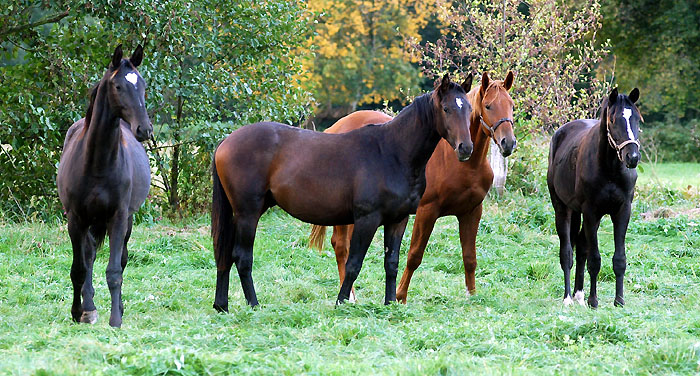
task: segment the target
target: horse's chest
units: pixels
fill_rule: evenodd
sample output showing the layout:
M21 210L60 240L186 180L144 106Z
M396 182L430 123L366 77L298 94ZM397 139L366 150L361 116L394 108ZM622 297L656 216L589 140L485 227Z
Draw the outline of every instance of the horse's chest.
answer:
M73 209L85 217L103 217L115 212L123 203L119 198L119 192L129 188L128 181L116 180L99 183L86 178L86 182L72 192L72 202L76 203Z

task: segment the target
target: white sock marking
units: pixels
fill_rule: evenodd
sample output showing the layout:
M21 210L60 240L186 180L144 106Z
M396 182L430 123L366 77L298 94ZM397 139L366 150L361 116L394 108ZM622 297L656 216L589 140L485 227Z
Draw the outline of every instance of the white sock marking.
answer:
M460 109L463 107L463 102L461 98L457 97L455 100L457 105Z
M632 112L630 108L625 108L623 111L623 118L625 118L627 125L627 132L630 140L635 140L635 137L630 124L629 120L632 114Z
M356 303L356 297L353 291L351 291L348 301L350 303Z
M580 305L585 306L586 304L584 300L584 295L583 291L576 291L574 297L574 301L575 301Z
M132 72L127 74L126 73L125 79L129 82L133 84L136 89L137 87L138 77L136 73Z
M569 306L573 304L573 302L570 296L568 296L563 300L563 304L566 306Z

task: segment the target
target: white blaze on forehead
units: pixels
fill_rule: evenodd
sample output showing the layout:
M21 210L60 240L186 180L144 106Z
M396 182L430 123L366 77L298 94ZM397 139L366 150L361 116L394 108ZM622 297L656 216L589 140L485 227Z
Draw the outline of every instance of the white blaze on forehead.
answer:
M635 137L633 132L631 128L631 124L630 124L629 120L632 114L632 110L629 108L625 108L623 111L623 118L625 118L627 126L627 130L628 134L630 140L635 140Z
M125 79L129 82L133 84L135 88L137 88L137 84L138 78L137 74L133 72L126 74Z
M458 107L461 108L463 107L463 102L461 98L457 97L456 100L455 100Z

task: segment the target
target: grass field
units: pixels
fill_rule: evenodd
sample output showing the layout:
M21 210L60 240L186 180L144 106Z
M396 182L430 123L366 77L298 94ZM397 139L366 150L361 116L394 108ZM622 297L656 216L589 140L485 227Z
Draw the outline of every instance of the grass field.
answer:
M675 189L685 189L690 186L696 189L700 188L700 164L694 163L663 163L659 164L643 164L644 171L639 174L638 184L652 184L656 185L660 184L668 186Z
M237 373L276 374L528 374L697 374L700 367L700 220L683 217L641 221L641 212L659 204L658 197L637 197L627 239L626 307L613 308L612 226L606 218L599 233L603 260L599 286L599 309L562 306L563 284L551 206L544 198L507 194L497 202L487 201L478 239L477 295L466 298L455 219L439 219L422 264L414 276L407 305L382 306L384 278L381 236L375 238L356 285L359 303L334 307L338 290L336 266L328 245L323 255L307 248L308 227L277 209L270 211L262 218L257 237L253 275L261 305L257 310L246 307L236 272L231 281L230 314L218 314L212 309L215 275L207 217L176 226L163 224L135 226L123 288L125 311L122 329L108 327L109 296L104 277L108 251L99 252L95 268L96 303L101 316L96 326L78 325L70 322L70 244L64 225L0 223L0 374L214 374ZM682 206L698 205L699 197L677 198ZM410 236L407 232L402 248L401 272ZM664 204L677 205L665 198Z

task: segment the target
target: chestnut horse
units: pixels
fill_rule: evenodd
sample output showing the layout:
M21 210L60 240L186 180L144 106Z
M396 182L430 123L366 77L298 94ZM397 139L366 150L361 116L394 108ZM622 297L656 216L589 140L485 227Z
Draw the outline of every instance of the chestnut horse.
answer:
M57 175L58 194L68 217L68 228L73 250L73 261L70 273L74 292L71 312L74 322L95 323L97 319L97 311L94 304L94 290L92 282L92 272L97 250L108 232L109 238L110 254L106 272L106 277L111 297L111 313L109 324L117 328L122 324L123 306L121 294L122 274L127 262L127 244L132 230L133 214L145 202L150 186L150 172L149 161L143 146L138 142L151 138L152 126L145 108L145 83L137 69L142 60L142 49L139 45L129 59L122 59L122 49L120 44L114 51L111 64L96 88L92 89L90 103L85 118L79 120L70 127L67 133Z
M504 81L490 80L487 73L482 74L481 85L471 90L466 96L473 107L470 122L470 133L474 143L474 153L466 163L460 163L450 151L450 146L442 140L429 160L426 170L427 186L416 213L407 264L397 292L397 298L405 304L411 277L420 264L434 224L439 217L453 215L458 218L460 239L465 270L465 281L468 293L475 293L476 236L482 212L482 203L493 182L493 173L487 159L491 139L497 144L503 156L510 156L517 142L513 133L513 102L508 93L514 80L513 72L509 72ZM341 119L325 131L329 133L344 133L373 123L391 120L390 116L376 111L358 111ZM331 243L334 248L341 284L344 280L349 238L353 232L353 225L334 227ZM323 246L326 231L324 226L313 226L309 242L311 246L320 250Z
M472 79L471 74L461 86L451 82L447 75L437 82L435 90L417 98L390 122L381 126L368 127L344 134L328 134L301 129L277 123L266 122L247 125L231 133L218 147L214 154L213 175L212 235L217 266L217 278L214 308L220 311L228 310L228 289L230 268L236 264L246 300L251 307L258 304L251 275L254 237L260 216L269 208L276 205L300 220L323 225L342 225L354 223L355 229L350 243L346 277L335 302L342 303L349 298L351 287L359 273L364 257L378 227L384 224L385 240L386 304L396 300L396 279L400 245L409 214L415 211L426 186L425 167L442 136L451 146L451 153L459 160L468 160L473 148L469 132L471 109L466 97Z
M601 219L607 213L612 218L615 248L612 261L616 282L615 306L624 306L623 281L626 268L625 237L631 213L631 207L637 176L636 167L640 159L638 138L641 116L635 104L639 98L639 91L636 87L629 95L619 94L616 87L602 103L600 120L576 120L565 124L556 131L551 142L548 166L547 181L555 216L556 229L560 240L560 264L564 274L565 287L564 304L569 305L575 301L585 306L583 290L584 267L587 261L591 283L588 304L594 309L598 304L596 283L601 263L597 234ZM573 245L576 249L575 295L572 301L570 283L570 272L573 265Z

